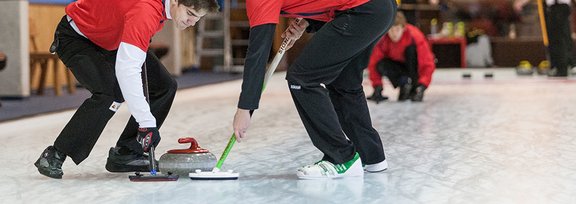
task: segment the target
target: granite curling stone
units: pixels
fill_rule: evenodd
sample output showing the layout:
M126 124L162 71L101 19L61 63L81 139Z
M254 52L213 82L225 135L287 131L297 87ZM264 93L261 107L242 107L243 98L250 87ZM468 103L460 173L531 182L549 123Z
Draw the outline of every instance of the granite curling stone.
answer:
M201 148L198 143L193 137L187 137L178 139L178 142L182 144L191 143L190 147L187 149L176 149L170 150L166 153L161 156L159 160L159 168L160 172L166 173L170 172L170 173L184 176L188 176L189 172L194 172L198 169L205 171L211 171L215 167L217 160L215 156L206 149Z

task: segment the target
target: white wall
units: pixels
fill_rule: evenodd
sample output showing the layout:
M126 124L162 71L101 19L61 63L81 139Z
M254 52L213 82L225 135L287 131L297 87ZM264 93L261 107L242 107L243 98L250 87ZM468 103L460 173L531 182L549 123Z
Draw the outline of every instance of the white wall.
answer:
M5 69L0 72L0 96L17 97L26 97L30 95L29 68L29 45L28 14L28 0L0 0L0 51L5 53L7 56L7 65Z

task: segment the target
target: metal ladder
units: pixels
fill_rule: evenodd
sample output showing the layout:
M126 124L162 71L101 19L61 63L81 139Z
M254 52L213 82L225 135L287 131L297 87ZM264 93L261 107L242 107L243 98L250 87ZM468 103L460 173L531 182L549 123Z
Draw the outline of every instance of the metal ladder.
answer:
M248 46L248 39L234 38L231 35L231 28L249 29L248 21L244 20L237 21L231 19L231 10L237 12L241 12L245 14L245 3L237 0L225 0L222 12L218 13L208 13L203 19L198 22L196 37L195 51L195 64L199 67L201 63L202 57L223 57L223 63L219 66L214 66L214 71L219 72L243 72L244 58L242 56L234 58L233 47L240 46ZM204 45L206 39L216 40L223 39L223 46L215 48L206 46ZM217 24L220 22L221 26L216 26L211 29L207 29L208 21L212 21Z

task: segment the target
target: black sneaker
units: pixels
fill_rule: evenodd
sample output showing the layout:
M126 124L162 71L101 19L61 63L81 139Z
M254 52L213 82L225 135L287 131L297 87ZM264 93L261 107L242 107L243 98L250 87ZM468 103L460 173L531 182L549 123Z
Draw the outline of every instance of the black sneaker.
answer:
M149 163L150 165L149 159L147 155L143 155L131 152L126 154L120 154L120 147L110 147L109 154L105 168L110 172L144 172L149 171Z
M412 85L409 83L403 85L402 86L401 84L398 97L398 101L404 101L410 99L410 97L412 90Z
M424 93L426 89L426 87L422 85L420 85L415 88L415 89L412 96L411 95L411 100L415 102L419 102L423 101Z
M39 173L46 176L57 179L61 179L63 175L63 172L61 168L64 161L65 161L66 155L63 153L59 152L52 146L48 146L43 152L38 160L34 164L38 169Z

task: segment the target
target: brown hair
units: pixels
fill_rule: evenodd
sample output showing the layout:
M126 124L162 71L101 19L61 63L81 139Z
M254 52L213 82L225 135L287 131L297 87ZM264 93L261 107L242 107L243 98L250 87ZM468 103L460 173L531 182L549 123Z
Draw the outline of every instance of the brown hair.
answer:
M394 24L394 26L401 25L403 28L407 23L407 22L406 18L403 13L402 11L398 11L396 14Z
M178 4L182 4L187 7L189 7L193 6L193 9L197 11L204 9L205 10L209 12L216 12L218 11L220 7L216 1L217 0L177 0Z

